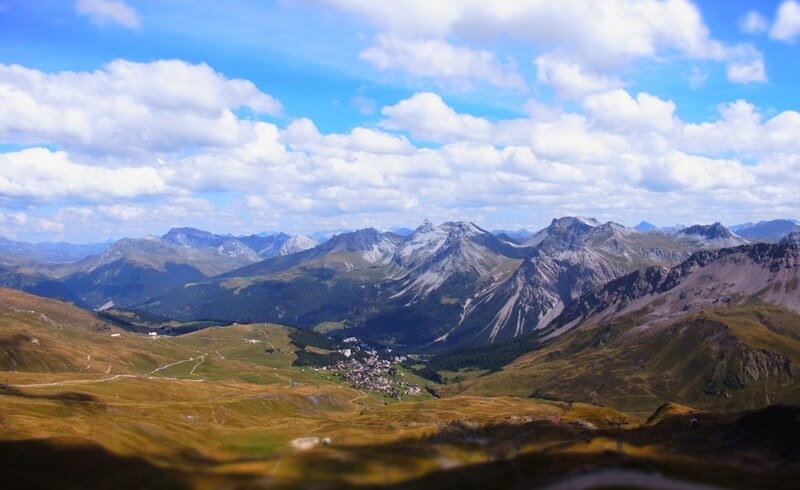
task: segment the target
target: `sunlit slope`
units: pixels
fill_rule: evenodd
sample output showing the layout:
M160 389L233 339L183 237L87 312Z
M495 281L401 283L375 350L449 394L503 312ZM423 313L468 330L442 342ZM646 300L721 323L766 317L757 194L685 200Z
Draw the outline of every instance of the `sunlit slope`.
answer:
M692 313L663 325L641 328L637 314L628 314L611 322L586 325L563 335L553 343L519 358L499 371L447 387L444 391L450 394L537 396L567 401L575 400L606 405L627 410L651 411L665 401L674 401L700 407L729 410L760 407L775 403L799 403L800 397L800 315L780 306L765 304L748 304L715 308Z
M286 328L273 325L233 326L222 329L209 329L178 337L157 337L127 332L86 311L64 302L42 298L11 290L0 290L0 368L5 371L24 373L77 374L89 376L122 375L184 377L199 379L217 376L264 376L268 370L278 367L288 369L294 359L295 346L291 344Z

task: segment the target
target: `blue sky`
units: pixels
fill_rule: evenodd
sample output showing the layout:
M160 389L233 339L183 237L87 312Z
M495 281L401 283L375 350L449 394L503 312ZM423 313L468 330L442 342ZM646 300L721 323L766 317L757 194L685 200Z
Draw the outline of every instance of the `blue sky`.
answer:
M642 218L660 224L722 221L728 223L779 217L800 218L800 200L796 196L800 163L797 43L800 39L800 5L795 0L767 2L690 2L686 0L618 0L611 2L522 0L518 2L315 0L264 2L256 1L0 0L0 193L0 235L17 239L89 241L164 232L171 226L196 226L222 233L248 233L272 228L300 234L328 228L414 226L426 217L435 221L468 219L488 228L541 227L556 215L581 214L633 225Z

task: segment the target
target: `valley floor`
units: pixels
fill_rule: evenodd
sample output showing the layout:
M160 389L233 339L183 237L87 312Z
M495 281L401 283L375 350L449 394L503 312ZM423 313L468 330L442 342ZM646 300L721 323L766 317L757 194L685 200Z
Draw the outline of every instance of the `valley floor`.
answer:
M187 363L183 376L158 377L149 375L80 375L4 372L0 400L0 471L6 488L207 488L390 486L406 488L590 488L594 485L675 488L789 488L800 474L797 444L800 408L774 407L748 415L756 420L745 423L739 414L714 415L669 409L650 422L607 408L506 397L456 397L385 404L381 399L326 380L299 368L270 368L249 382L204 371L204 364ZM624 423L618 439L615 423Z
M5 291L0 314L0 480L3 488L329 488L352 487L440 488L591 488L594 483L613 486L679 488L790 488L800 478L800 407L776 406L748 413L704 414L678 405L665 405L651 419L593 405L501 396L455 396L437 399L425 392L397 399L356 389L328 370L296 365L300 349L325 354L322 348L297 346L286 327L260 324L212 328L176 337L158 337L122 331L68 305ZM425 381L406 370L402 379L422 386Z

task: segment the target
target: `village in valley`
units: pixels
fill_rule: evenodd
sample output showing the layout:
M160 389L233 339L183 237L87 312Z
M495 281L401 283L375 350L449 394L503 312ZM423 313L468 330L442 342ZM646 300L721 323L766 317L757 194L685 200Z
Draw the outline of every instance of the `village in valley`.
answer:
M340 376L342 380L349 382L354 388L377 393L399 400L406 395L419 395L422 391L419 385L397 378L404 378L405 374L399 370L395 366L407 360L406 356L391 356L391 349L386 349L384 353L371 348L355 337L345 338L343 342L346 346L339 351L346 359L342 360L331 366L321 367L322 370L332 371L334 376ZM382 353L386 357L381 357Z

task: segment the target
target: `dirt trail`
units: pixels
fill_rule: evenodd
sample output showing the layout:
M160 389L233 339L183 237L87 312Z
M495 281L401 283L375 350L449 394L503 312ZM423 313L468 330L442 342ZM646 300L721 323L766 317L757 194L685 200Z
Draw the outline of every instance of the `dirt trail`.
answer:
M148 373L145 374L148 375L148 376L173 366L186 362L191 362L195 360L195 357L192 357L185 359L171 363L161 367L157 368L152 371Z
M136 378L136 375L121 374L106 378L91 380L70 380L57 382L47 383L23 384L10 385L15 388L30 388L43 387L60 386L78 384L98 383L110 381L122 378Z
M200 358L201 360L194 366L190 372L190 375L195 375L195 371L197 368L199 366L204 362L207 354L203 354ZM200 376L199 376L199 377L203 378Z
M367 394L361 391L351 388L352 391L356 392L359 396L356 397L350 400L349 401L350 404L356 405L354 402L361 399L367 398Z

